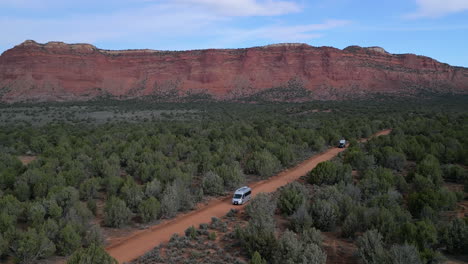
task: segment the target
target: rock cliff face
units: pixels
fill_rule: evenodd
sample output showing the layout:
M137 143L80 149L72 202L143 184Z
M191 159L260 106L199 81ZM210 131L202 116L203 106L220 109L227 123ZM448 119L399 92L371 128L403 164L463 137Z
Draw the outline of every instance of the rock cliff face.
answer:
M341 99L370 96L376 94L415 95L421 92L433 92L463 94L468 94L468 68L454 67L436 61L430 58L411 54L392 55L379 47L362 48L357 46L351 46L342 50L329 47L314 47L304 44L279 44L243 49L172 51L138 50L111 51L98 49L90 44L67 44L60 42L50 42L46 44L39 44L33 41L27 41L3 53L0 57L0 100L5 102L28 101L61 101L86 100L101 97L108 97L121 99L147 96L162 100L179 100L183 98L211 98L221 100L254 100L258 99L300 101L311 99Z

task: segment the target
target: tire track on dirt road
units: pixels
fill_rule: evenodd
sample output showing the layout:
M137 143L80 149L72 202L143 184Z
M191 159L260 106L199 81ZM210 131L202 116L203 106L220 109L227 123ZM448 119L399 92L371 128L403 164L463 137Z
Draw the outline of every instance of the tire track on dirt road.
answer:
M212 217L222 217L232 208L239 209L245 206L233 206L231 203L231 196L227 196L222 198L212 200L205 205L198 206L199 208L187 213L178 215L177 217L165 221L150 228L136 232L127 237L113 243L106 248L107 252L120 263L132 261L162 243L169 241L171 237L174 233L183 234L186 229L192 225L196 227L202 223L209 223ZM278 188L296 180L303 176L316 167L318 163L332 159L341 152L345 150L344 148L331 148L323 152L315 155L292 168L285 170L274 176L264 180L251 184L253 194L264 192L268 193L276 191ZM392 130L388 129L375 133L372 137L389 134ZM364 142L369 139L361 139L360 142Z

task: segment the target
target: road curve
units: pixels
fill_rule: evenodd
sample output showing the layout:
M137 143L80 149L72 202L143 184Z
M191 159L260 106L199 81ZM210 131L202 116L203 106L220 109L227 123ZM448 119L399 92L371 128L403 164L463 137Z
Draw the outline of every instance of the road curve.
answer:
M211 200L207 205L202 205L197 209L187 213L178 215L177 217L165 221L148 229L138 231L127 237L113 243L106 248L107 252L120 263L132 261L162 243L167 242L174 233L183 234L186 229L192 225L197 227L202 223L209 223L212 217L222 217L232 208L240 209L244 206L233 206L230 202L231 196ZM263 192L267 193L276 191L280 187L285 185L298 179L317 166L318 163L329 160L333 158L346 149L335 148L331 148L323 152L313 156L294 167L283 171L277 175L250 185L254 194ZM390 129L377 132L374 136L386 135L390 133ZM362 139L361 142L367 141L367 139Z

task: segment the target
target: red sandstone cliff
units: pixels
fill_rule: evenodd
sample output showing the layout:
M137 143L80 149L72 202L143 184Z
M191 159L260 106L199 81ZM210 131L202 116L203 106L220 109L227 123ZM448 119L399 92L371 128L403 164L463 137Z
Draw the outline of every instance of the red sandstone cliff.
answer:
M27 41L1 54L0 59L0 100L9 102L20 101L84 100L102 96L118 98L131 98L145 96L164 99L195 95L210 95L217 99L235 99L244 98L254 95L269 96L273 100L300 100L305 98L324 99L337 99L366 96L378 93L382 94L413 95L423 91L434 92L468 94L468 68L456 67L441 63L427 57L405 54L400 55L390 54L378 47L366 48L352 46L342 50L329 47L314 47L304 44L282 44L244 49L175 51L134 50L118 51L101 50L89 44L67 44L59 42L50 42L46 44L39 44L33 41ZM294 94L285 96L284 91Z

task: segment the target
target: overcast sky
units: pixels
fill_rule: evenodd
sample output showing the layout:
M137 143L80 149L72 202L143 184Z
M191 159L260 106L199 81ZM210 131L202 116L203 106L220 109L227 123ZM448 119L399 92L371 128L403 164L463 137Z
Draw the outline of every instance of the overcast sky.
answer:
M42 43L50 41L63 41L69 43L90 43L102 49L130 49L145 48L165 50L177 50L215 48L237 48L287 42L301 42L316 46L329 46L344 48L350 45L371 46L380 46L392 53L412 53L428 56L449 64L468 67L468 0L79 0L0 0L0 53L28 39L32 39Z

